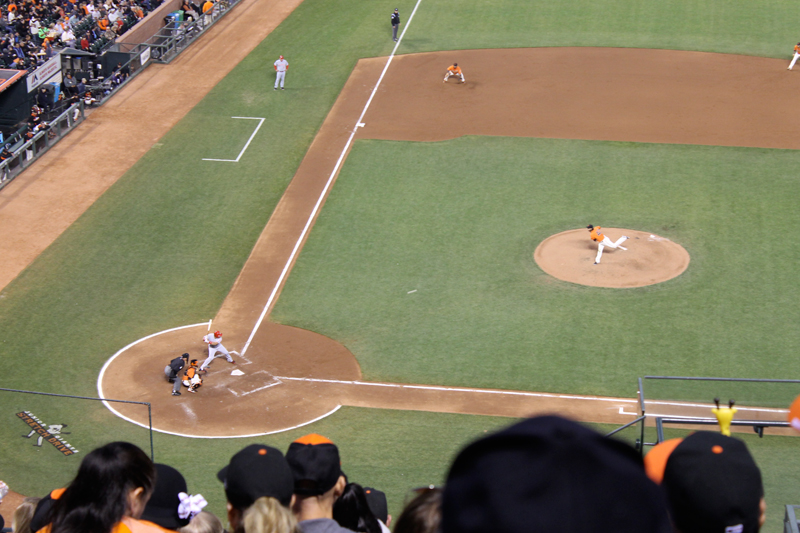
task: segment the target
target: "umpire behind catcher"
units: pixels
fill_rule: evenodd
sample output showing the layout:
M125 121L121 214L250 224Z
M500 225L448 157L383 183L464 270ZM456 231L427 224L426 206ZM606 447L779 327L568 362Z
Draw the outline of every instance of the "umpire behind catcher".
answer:
M173 388L172 395L175 396L182 395L179 391L181 386L181 381L178 377L179 373L186 365L189 359L189 353L185 353L181 356L174 359L165 367L164 373L169 382L173 383Z

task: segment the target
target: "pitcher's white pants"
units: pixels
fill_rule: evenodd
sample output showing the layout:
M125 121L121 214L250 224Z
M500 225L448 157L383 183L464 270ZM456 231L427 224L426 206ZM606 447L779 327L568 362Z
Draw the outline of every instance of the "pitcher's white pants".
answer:
M604 249L606 246L613 249L619 248L623 250L628 250L620 245L628 238L624 236L620 238L615 242L613 242L605 235L602 242L598 244L598 252L596 257L595 264L599 263Z

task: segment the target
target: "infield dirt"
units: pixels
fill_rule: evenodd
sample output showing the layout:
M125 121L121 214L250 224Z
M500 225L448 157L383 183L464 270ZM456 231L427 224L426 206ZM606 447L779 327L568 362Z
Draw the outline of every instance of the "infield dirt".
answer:
M584 48L547 48L543 49L483 50L417 54L395 58L357 133L357 138L433 141L467 135L495 135L800 149L800 111L792 100L797 84L781 60L704 53L651 50ZM266 322L255 334L245 358L238 362L247 377L237 382L230 377L231 365L217 359L201 393L172 398L161 369L174 354L187 351L202 359L205 324L155 336L120 354L107 368L102 383L112 380L116 398L152 402L155 428L179 433L224 436L263 433L306 423L342 405L352 405L513 416L555 411L581 420L617 423L633 420L622 411L633 399L600 399L496 392L497 401L485 400L492 391L455 391L442 388L363 383L356 359L336 341L308 332ZM163 83L200 83L209 88L208 69L181 68L193 54L168 67L156 67L89 118L88 122L0 194L0 231L32 241L21 254L4 256L0 269L10 280L158 139L147 136L135 113L138 99L163 100ZM386 61L386 57L360 60L252 252L249 259L213 323L225 332L228 349L241 349L279 280L292 265L292 253L315 206ZM130 139L144 139L138 149L117 155L127 164L77 190L70 178L84 175L82 162L101 152L113 159L115 146L102 139L111 125ZM444 68L455 60L464 66L467 84L442 83ZM56 210L58 223L46 224L17 216L23 210L45 216ZM235 28L236 17L206 37L211 39ZM153 371L129 381L131 363ZM162 117L164 133L181 117ZM71 201L53 203L58 194ZM254 3L244 4L240 19ZM289 10L292 3L275 3Z

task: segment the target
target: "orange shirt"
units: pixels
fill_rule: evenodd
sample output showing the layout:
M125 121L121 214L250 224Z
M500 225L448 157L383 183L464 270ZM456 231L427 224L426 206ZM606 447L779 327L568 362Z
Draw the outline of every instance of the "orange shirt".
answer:
M601 242L606 237L599 231L601 228L600 226L596 226L591 231L590 236L593 241L597 242Z
M202 11L204 14L211 10L214 6L213 2L210 0L209 0L203 5L202 10Z
M126 516L112 528L112 533L175 533L174 531L166 529L154 523L144 520L134 519ZM36 533L50 533L50 524L49 524Z
M447 70L452 72L455 74L461 74L462 72L461 68L457 66L453 65L451 65L451 66L447 68Z
M794 50L796 53L800 53L800 44L794 46Z

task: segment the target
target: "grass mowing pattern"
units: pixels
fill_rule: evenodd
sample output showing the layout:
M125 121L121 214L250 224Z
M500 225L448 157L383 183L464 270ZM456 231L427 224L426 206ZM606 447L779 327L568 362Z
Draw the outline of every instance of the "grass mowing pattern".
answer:
M407 382L633 396L636 378L645 374L785 378L800 344L797 265L800 245L786 237L800 231L795 205L800 187L796 174L800 153L794 151L511 138L466 138L439 143L358 141L273 313L273 319L342 339L357 356L367 379ZM693 258L686 274L657 286L626 290L585 287L555 280L538 269L531 256L537 244L550 235L590 223L651 231L683 244Z
M593 46L677 49L789 58L797 38L796 31L798 16L796 4L787 0L779 0L769 3L744 0L732 0L722 3L711 0L669 0L658 2L633 2L629 0L600 0L593 2L555 2L547 0L486 0L478 2L464 2L460 0L424 0L403 45L408 52L487 48L558 46ZM465 66L474 69L482 66Z
M307 0L59 240L0 295L0 319L7 333L0 344L4 386L92 395L97 373L108 355L137 338L169 327L206 320L216 312L277 200L358 58L388 54L391 50L389 13L399 6L405 24L415 2L402 0L390 5L358 0ZM796 7L786 1L714 3L710 1L667 0L651 6L632 1L559 3L519 0L467 2L425 0L400 50L404 53L462 48L525 46L637 46L703 50L786 57L795 39ZM483 418L345 409L333 417L279 438L201 442L156 434L156 459L181 468L193 492L206 493L213 511L223 517L222 492L212 473L248 442L265 441L284 447L294 437L313 430L330 436L341 445L350 471L372 474L364 478L389 492L394 511L405 489L428 482L444 469L458 443L482 432ZM0 429L4 446L0 461L4 480L23 493L40 495L70 478L80 457L64 458L47 448L38 452L19 436L21 421ZM45 420L71 423L80 448L83 432L91 432L98 439L133 438L137 428L119 431L101 421L104 415L90 408L61 421L61 409L36 414ZM239 165L199 162L202 157L234 158L251 131L249 121L232 121L230 116L263 116L268 119ZM282 53L291 63L285 92L273 93L272 63ZM508 342L526 335L529 324L515 323ZM755 306L776 296L781 304L790 296L768 294L747 304ZM533 239L517 247L520 269ZM11 413L17 402L0 395L0 407ZM794 337L782 341L772 333L769 341L790 349ZM588 326L567 315L580 335ZM716 202L708 196L708 210L716 209ZM608 213L595 211L580 216L604 216ZM624 342L635 342L635 331ZM719 228L727 239L731 230ZM388 168L374 169L377 177Z

